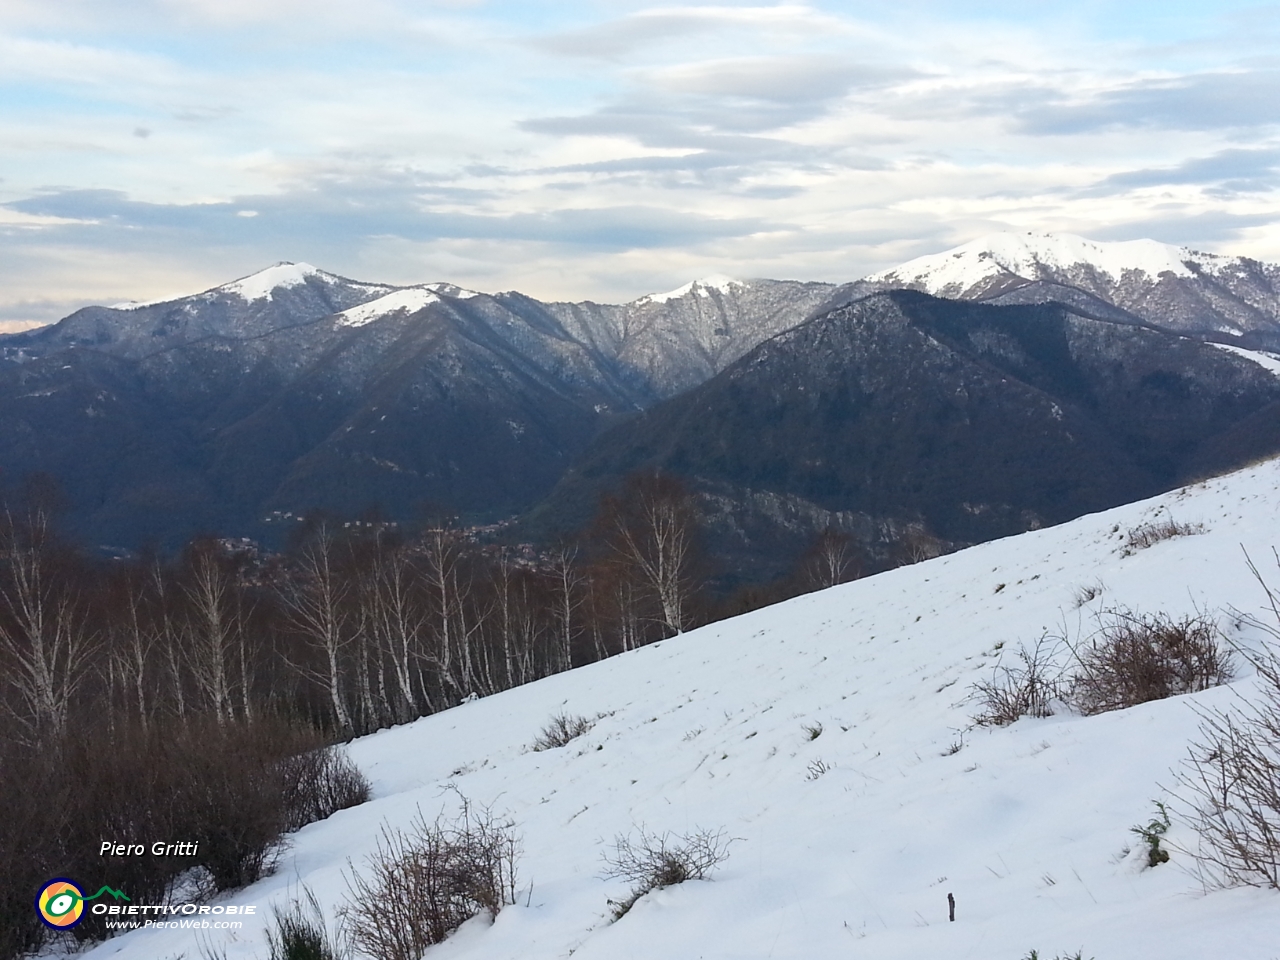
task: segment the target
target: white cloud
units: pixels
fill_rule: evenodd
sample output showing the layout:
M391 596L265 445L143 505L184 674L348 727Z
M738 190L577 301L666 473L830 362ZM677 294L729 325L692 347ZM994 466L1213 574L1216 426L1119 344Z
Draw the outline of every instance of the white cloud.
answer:
M1050 22L1034 11L1001 17L924 1L851 13L843 4L556 5L259 0L108 0L39 5L0 0L0 253L23 265L4 276L9 302L36 303L50 289L114 300L157 296L190 287L165 278L199 276L206 286L282 259L300 259L371 280L452 280L483 289L522 287L537 295L622 299L713 272L843 280L999 227L1063 229L1094 236L1203 230L1201 246L1280 257L1280 174L1273 173L1280 83L1245 26L1203 23L1157 45L1093 31L1100 4ZM96 250L117 272L77 269Z
M701 6L695 5L644 9L616 19L540 37L533 41L536 47L555 54L606 59L613 59L675 41L696 40L708 33L723 34L728 31L743 31L749 34L766 35L773 45L784 40L853 32L854 24L847 19L827 14L807 5L781 4L772 6Z
M787 103L829 99L840 96L854 87L882 86L911 75L911 70L860 63L855 59L825 55L788 57L742 57L688 63L653 71L649 76L650 83L658 89L716 97L741 97Z
M168 89L183 82L182 71L169 59L161 56L74 42L0 35L0 81L70 85L87 88L114 98L144 88L152 91Z

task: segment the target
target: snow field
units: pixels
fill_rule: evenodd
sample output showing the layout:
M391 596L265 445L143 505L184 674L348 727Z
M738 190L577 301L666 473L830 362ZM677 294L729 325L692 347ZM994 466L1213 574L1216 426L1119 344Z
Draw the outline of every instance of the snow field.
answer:
M1083 637L1104 606L1179 615L1208 609L1242 643L1260 640L1225 611L1258 611L1263 595L1248 573L1242 548L1280 585L1271 549L1280 542L1280 460L1166 495L813 594L355 741L348 752L373 783L374 800L298 831L275 874L223 901L259 905L259 925L304 882L330 911L343 902L343 874L374 849L382 823L406 827L420 808L429 818L456 805L447 784L513 818L523 838L520 902L491 923L477 918L426 956L475 960L736 958L1023 958L1034 947L1047 959L1082 947L1087 958L1268 958L1280 955L1280 892L1246 889L1203 893L1184 852L1155 869L1143 869L1143 848L1129 828L1149 820L1198 726L1193 704L1224 705L1253 685L1245 670L1234 686L1088 718L1067 714L996 728L972 728L968 691L1005 655L1047 632ZM613 924L606 900L626 895L626 884L598 878L613 837L642 824L654 833L722 827L737 840L714 878L653 892ZM138 931L98 946L89 956L144 960L199 954L192 931ZM563 748L535 753L526 749L552 715L561 712L599 718L591 731ZM1205 529L1125 556L1125 531L1167 516ZM267 956L264 929L251 920L244 931L210 932L229 960ZM1100 582L1102 595L1077 608L1077 590ZM1192 845L1195 839L1176 824L1167 845ZM947 922L947 892L957 899L957 922Z

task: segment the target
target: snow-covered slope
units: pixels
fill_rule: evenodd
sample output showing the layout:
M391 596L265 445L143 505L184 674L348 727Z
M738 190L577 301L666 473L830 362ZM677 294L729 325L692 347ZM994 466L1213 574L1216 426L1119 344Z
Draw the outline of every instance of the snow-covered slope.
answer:
M1113 306L1139 319L1169 329L1203 334L1254 335L1262 346L1280 344L1280 266L1247 259L1200 252L1147 239L1123 242L1097 242L1069 234L995 233L941 253L925 256L871 276L851 286L856 293L906 287L949 298L1011 303L1054 299L1104 311Z
M972 728L966 694L1009 651L1049 633L1084 634L1104 606L1173 614L1210 610L1244 643L1259 642L1228 610L1258 611L1263 595L1245 567L1245 550L1278 580L1270 551L1280 539L1280 461L1159 497L804 597L357 741L349 751L374 784L374 800L299 831L275 875L224 901L259 906L244 930L200 934L230 959L266 956L263 927L275 905L309 885L329 912L343 902L345 875L373 850L382 824L406 826L420 809L430 818L454 802L447 785L513 816L524 838L520 901L490 925L477 920L425 956L477 960L670 960L674 958L1017 958L1076 953L1099 958L1272 958L1280 941L1280 893L1249 888L1203 893L1184 853L1150 870L1129 827L1149 820L1197 728L1196 705L1228 705L1254 681L1089 718L1066 714L1000 728ZM722 827L735 838L730 857L714 878L650 893L622 920L610 924L607 900L625 895L624 884L600 879L601 855L615 836L641 825L658 832ZM99 946L90 957L135 960L198 954L190 930L143 930ZM549 718L560 712L600 718L588 734L560 749L536 753L525 749ZM1167 516L1205 530L1129 554L1122 548L1126 530ZM1174 847L1193 841L1177 824L1168 836ZM1100 595L1080 606L1081 587L1101 588ZM947 922L947 893L957 900L956 922Z

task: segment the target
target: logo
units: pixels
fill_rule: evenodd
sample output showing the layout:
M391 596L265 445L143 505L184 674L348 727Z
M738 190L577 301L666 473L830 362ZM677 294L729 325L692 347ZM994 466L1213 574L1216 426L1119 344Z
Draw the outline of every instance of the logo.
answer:
M85 897L82 890L75 882L65 878L56 878L46 883L35 899L35 907L42 921L53 929L66 930L75 926L82 920L86 902L96 899L106 893L118 900L130 900L126 895L105 885L92 896Z

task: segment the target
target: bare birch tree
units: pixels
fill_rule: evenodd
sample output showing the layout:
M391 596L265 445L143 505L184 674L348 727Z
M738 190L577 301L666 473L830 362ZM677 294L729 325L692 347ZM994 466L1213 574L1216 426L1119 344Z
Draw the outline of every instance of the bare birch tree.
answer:
M66 726L69 709L89 667L93 635L85 621L83 606L65 572L56 570L56 548L47 511L36 508L20 522L7 510L0 521L0 647L10 665L5 672L20 705L4 700L34 744L56 741Z
M583 579L576 565L577 549L572 547L562 546L552 555L550 576L553 586L554 603L553 607L557 641L554 661L548 672L564 671L573 668L573 643L580 627L576 614L583 601L582 589Z
M190 560L189 580L181 587L188 604L188 616L185 624L186 650L193 676L219 724L233 721L234 715L228 661L237 643L240 624L234 610L234 585L232 577L216 543L202 543L194 546Z
M115 597L109 611L112 615L107 618L106 631L110 639L110 655L121 675L122 683L131 688L128 692L141 729L145 731L150 724L151 706L147 685L148 667L160 639L148 614L145 584L136 574L121 578L115 586Z
M629 477L621 496L606 504L606 511L612 518L610 538L616 557L636 573L656 601L661 623L669 635L682 633L691 623L690 601L695 589L693 570L696 525L688 494L676 479L659 474Z
M845 582L856 577L858 572L852 537L828 526L817 537L805 555L803 566L805 585L817 589L825 589Z
M412 565L404 547L398 544L390 546L379 543L365 573L366 583L365 595L371 627L390 666L396 694L392 713L399 722L404 722L419 714L422 709L430 713L433 708L428 690L415 688L416 665L423 655L422 647L427 615L414 587Z
M442 681L455 695L469 695L478 691L479 685L473 654L472 639L478 624L467 614L472 585L464 570L459 531L441 524L425 532L421 546L423 561L422 573L433 605L434 659Z
M352 718L346 702L342 660L350 640L347 610L343 608L350 588L348 580L340 575L336 567L335 542L327 527L322 524L306 547L302 549L291 576L283 586L280 596L289 627L303 637L323 657L323 669L316 671L305 671L324 686L328 695L337 727L346 733L353 730Z

